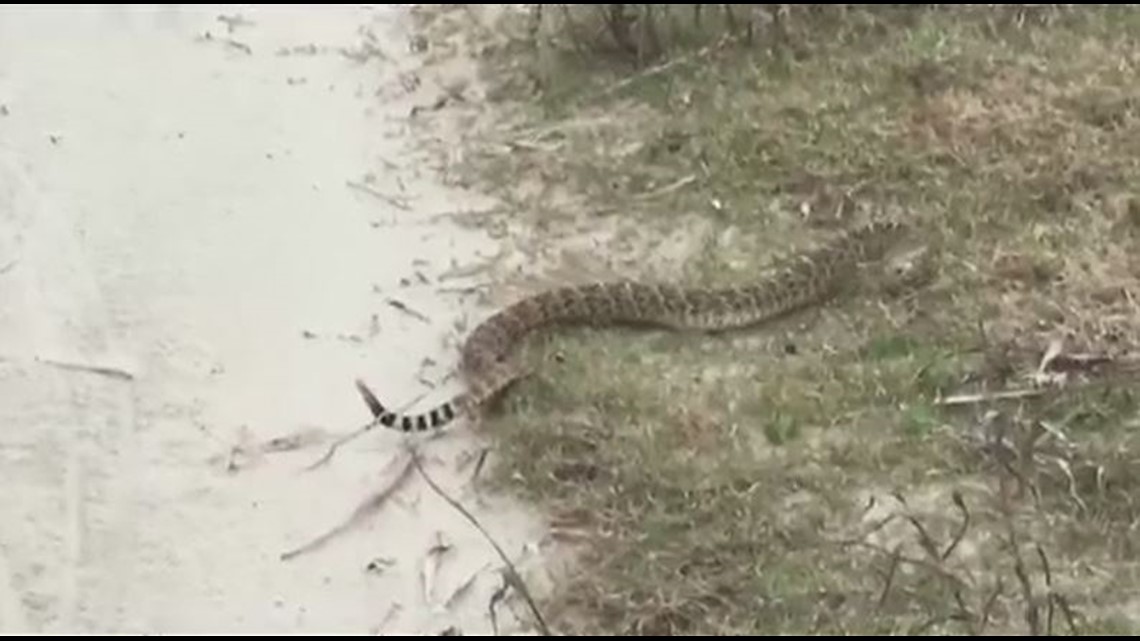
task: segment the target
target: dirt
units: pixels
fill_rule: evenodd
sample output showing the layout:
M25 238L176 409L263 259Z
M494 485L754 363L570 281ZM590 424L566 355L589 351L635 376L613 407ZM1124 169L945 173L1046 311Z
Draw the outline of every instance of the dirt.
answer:
M492 204L440 181L409 123L411 113L436 106L444 88L414 80L431 76L412 40L404 5L318 9L102 5L79 10L7 9L0 26L0 484L0 633L58 634L490 633L529 629L529 618L516 598L489 617L489 605L503 584L501 561L485 538L417 474L406 475L390 497L317 547L283 558L338 527L406 470L405 443L417 442L428 474L475 516L525 574L541 585L545 527L537 516L504 500L478 494L471 483L488 446L461 423L436 440L375 430L343 445L323 464L312 468L333 444L369 419L352 381L359 376L386 399L401 406L426 393L419 408L454 392L455 339L484 312L470 294L486 284L480 265L498 252L500 243L478 229L459 227L445 214Z

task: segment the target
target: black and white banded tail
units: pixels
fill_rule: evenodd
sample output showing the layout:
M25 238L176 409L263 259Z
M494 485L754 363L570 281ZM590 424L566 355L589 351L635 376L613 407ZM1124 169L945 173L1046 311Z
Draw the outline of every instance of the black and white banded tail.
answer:
M373 418L380 424L388 428L405 432L422 432L431 429L439 429L451 422L459 413L459 408L467 394L461 394L437 406L428 412L415 415L400 415L386 408L360 379L356 379L356 386L364 401L368 406Z

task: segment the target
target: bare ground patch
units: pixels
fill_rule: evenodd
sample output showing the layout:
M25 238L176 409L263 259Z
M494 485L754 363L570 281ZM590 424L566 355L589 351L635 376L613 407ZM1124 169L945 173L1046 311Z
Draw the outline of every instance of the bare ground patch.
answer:
M1136 347L1140 339L1139 95L1135 86L1140 47L1133 37L1140 15L1130 9L812 9L763 16L759 5L734 5L733 25L711 8L629 5L622 16L579 5L547 5L538 23L527 13L503 13L493 21L469 6L422 10L428 49L458 33L484 64L488 89L447 168L456 179L491 190L506 206L480 220L525 250L496 280L519 296L541 284L608 275L714 284L749 281L774 255L807 245L856 219L884 209L906 218L935 261L926 279L911 289L864 291L749 334L717 339L625 330L578 330L541 337L527 345L538 374L513 389L486 426L497 442L497 483L547 506L560 537L578 552L578 568L544 604L553 626L585 633L644 634L705 633L1127 633L1136 630L1135 481L1139 468Z

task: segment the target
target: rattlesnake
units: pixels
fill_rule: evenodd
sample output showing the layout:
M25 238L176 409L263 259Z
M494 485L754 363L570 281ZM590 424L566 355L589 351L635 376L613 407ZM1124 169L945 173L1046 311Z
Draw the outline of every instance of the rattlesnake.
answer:
M475 410L529 372L508 357L512 349L531 331L547 325L576 323L649 325L680 330L720 331L751 326L825 300L838 293L861 262L880 259L906 229L903 223L879 220L855 229L817 248L791 257L774 267L771 276L751 285L714 289L702 289L621 281L562 287L521 300L489 317L474 330L462 348L460 370L469 388L425 413L401 415L386 408L359 379L355 383L378 424L406 432L441 428L462 413L471 416Z

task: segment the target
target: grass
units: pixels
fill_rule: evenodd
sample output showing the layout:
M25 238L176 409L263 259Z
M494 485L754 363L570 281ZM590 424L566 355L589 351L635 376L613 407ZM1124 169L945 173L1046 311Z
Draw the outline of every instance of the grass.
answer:
M555 626L586 634L755 634L1136 633L1140 615L1136 530L1140 451L1136 372L1123 366L1140 340L1140 195L1139 11L1122 8L793 9L748 30L741 4L730 28L709 4L698 26L692 6L634 5L642 30L623 39L599 10L580 5L548 5L539 24L511 13L488 26L453 8L423 12L425 29L466 33L478 53L494 112L490 124L468 134L463 157L449 170L507 202L506 220L542 231L542 243L589 230L606 230L604 253L624 256L623 275L710 284L747 281L778 252L806 245L855 219L883 209L904 217L936 260L930 277L909 290L849 296L754 332L725 338L607 329L562 331L527 344L524 358L560 353L512 391L489 421L501 458L496 483L544 506L555 521L586 534L574 570L544 604ZM1092 369L1086 354L1108 355L1115 367ZM999 401L987 395L1014 388L1035 394ZM1052 344L1062 349L1047 369L1037 367ZM653 7L656 32L645 36L645 7ZM946 397L974 393L972 402L945 404Z

